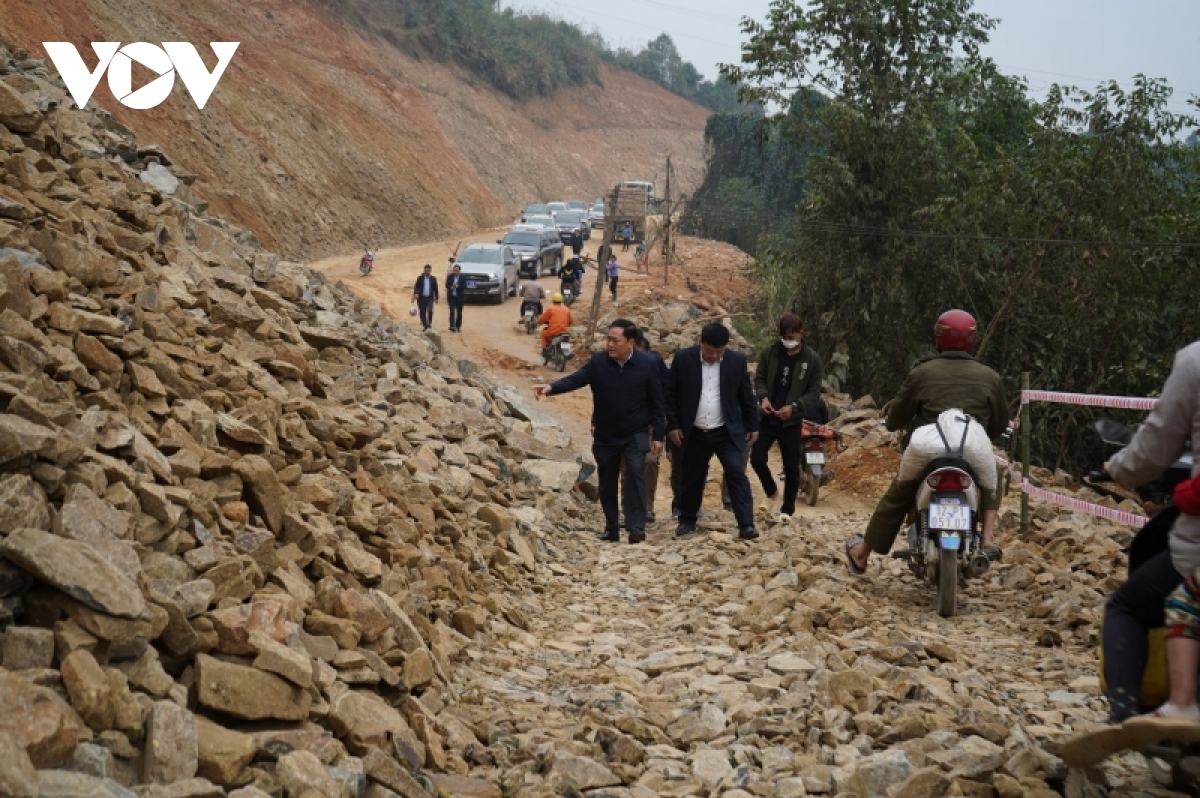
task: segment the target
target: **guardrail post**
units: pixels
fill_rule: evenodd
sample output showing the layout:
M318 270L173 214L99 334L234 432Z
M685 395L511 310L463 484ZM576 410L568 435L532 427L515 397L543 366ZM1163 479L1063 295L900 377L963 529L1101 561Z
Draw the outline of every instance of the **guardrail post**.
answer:
M1031 439L1030 404L1023 401L1023 395L1020 407L1021 439L1021 456L1023 481L1028 480L1030 473L1030 443ZM1021 533L1023 538L1028 535L1030 516L1030 496L1022 490L1021 497ZM1028 391L1030 386L1029 377L1029 372L1022 372L1022 392Z

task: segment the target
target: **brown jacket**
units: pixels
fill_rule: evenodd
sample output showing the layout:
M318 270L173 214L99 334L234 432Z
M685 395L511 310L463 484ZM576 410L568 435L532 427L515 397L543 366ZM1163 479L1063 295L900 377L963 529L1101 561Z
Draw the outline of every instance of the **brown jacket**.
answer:
M937 421L940 413L952 408L960 409L972 417L985 428L989 437L994 440L1004 433L1010 418L1001 377L992 369L978 362L970 354L963 352L946 352L916 365L908 374L888 413L887 426L889 430L911 430Z

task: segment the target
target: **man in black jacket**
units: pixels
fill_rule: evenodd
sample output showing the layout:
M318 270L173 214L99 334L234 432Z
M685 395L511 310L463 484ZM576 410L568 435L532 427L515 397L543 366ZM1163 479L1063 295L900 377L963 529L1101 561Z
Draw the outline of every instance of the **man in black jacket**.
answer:
M654 361L645 353L636 351L637 328L630 320L618 319L609 327L606 340L606 352L594 354L580 370L551 384L533 386L535 398L570 392L589 385L593 395L593 454L596 460L601 502L606 522L602 540L619 541L618 483L622 459L625 464L623 506L630 544L645 541L645 459L648 452L656 456L662 451L665 419L662 391Z
M700 345L676 352L669 374L666 398L667 425L672 443L680 448L683 471L679 509L680 513L676 536L685 537L694 533L711 458L715 453L723 467L739 529L739 538L750 540L759 537L754 525L751 489L743 467L743 450L757 440L759 425L758 411L749 379L747 358L739 352L727 351L730 331L721 324L708 324L702 329Z
M417 302L420 312L420 317L423 328L426 332L431 328L433 321L433 306L438 302L438 284L432 273L432 267L429 263L424 266L422 275L418 277L414 285L412 300Z
M778 330L781 340L763 349L758 362L754 382L754 389L762 414L760 433L751 453L751 463L766 494L763 510L768 511L774 503L778 488L767 462L771 444L778 442L783 463L785 482L780 513L790 517L795 511L795 503L800 481L801 426L806 410L820 399L823 376L821 360L815 351L803 343L803 324L798 316L788 313L780 318Z
M461 273L461 268L458 264L454 264L446 280L447 301L450 315L449 328L450 332L461 332L462 317L463 307L465 303L465 281Z

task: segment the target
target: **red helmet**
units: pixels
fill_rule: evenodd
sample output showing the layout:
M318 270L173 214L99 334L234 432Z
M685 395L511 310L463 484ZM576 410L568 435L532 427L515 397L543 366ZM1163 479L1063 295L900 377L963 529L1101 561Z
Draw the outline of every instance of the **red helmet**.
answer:
M977 324L975 319L966 311L955 309L944 312L937 320L934 327L935 342L939 351L969 351L974 348L976 341Z

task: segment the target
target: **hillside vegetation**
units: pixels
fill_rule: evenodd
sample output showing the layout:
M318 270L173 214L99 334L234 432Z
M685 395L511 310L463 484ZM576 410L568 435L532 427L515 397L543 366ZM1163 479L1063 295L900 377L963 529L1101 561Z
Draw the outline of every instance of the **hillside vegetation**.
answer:
M678 95L713 110L734 110L738 105L736 89L727 80L707 81L695 67L682 59L671 37L664 33L639 50L611 49L598 33L586 33L577 26L540 13L519 13L510 8L500 10L489 0L336 0L334 8L367 35L377 35L413 56L427 55L458 64L514 99L553 94L563 88L600 85L602 63L639 74Z
M980 320L979 356L1002 373L1014 395L1026 370L1035 388L1143 396L1160 388L1176 349L1200 335L1196 314L1200 260L1200 235L1200 150L1184 140L1197 121L1178 112L1166 82L1138 75L1128 87L1107 81L1091 91L1054 86L1043 99L1032 99L1023 80L1005 75L980 52L998 21L974 12L970 0L895 4L894 13L876 14L871 1L809 3L804 9L789 0L776 0L765 25L747 24L749 58L743 67L726 67L728 76L745 85L744 97L787 111L762 121L715 116L707 122L708 176L688 218L693 228L723 236L756 253L763 290L762 326L788 308L800 312L826 358L841 344L850 348L853 389L885 399L894 394L908 369L930 350L932 321L946 307L964 307ZM1087 411L1039 407L1034 414L1037 455L1047 465L1093 466L1102 456Z

